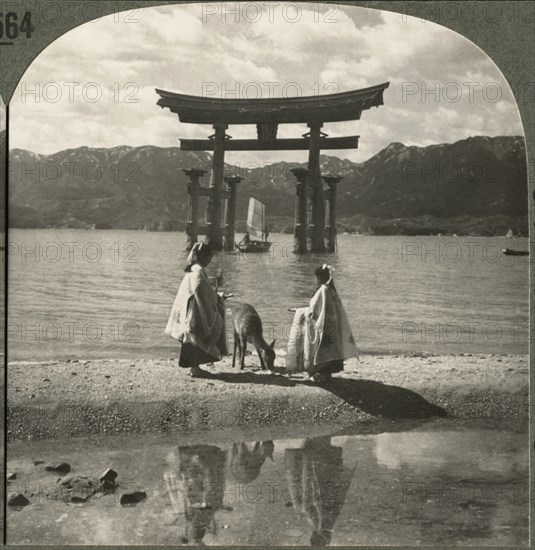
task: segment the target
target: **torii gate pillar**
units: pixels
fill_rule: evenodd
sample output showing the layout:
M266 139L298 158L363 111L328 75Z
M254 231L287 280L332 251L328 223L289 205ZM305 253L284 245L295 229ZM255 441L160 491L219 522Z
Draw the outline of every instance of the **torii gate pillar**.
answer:
M321 253L325 252L325 240L324 236L325 230L325 210L323 192L323 185L320 170L320 154L321 122L320 123L307 124L310 129L309 138L309 150L308 167L309 173L307 181L312 205L311 214L312 222L310 226L311 234L311 243L310 252L316 252Z
M198 218L199 194L199 180L207 171L197 168L192 169L184 169L183 172L189 177L188 188L189 201L188 208L188 219L186 227L186 233L187 237L186 246L186 250L190 250L196 242L197 243L199 231Z
M295 216L294 249L294 253L301 254L307 252L307 180L309 176L309 170L307 169L298 167L290 170L298 180L296 187Z
M235 223L236 211L237 189L237 184L243 179L239 176L235 175L229 175L224 178L227 185L227 189L229 193L229 197L226 204L225 228L226 232L225 237L225 251L233 251L235 247Z
M210 185L210 192L207 203L206 214L208 229L206 243L214 250L222 250L223 246L223 238L221 224L221 195L224 173L225 131L228 126L226 123L215 123L213 126L215 131L214 142L214 149L212 165L213 170L212 172L213 176Z
M334 253L336 250L337 241L336 234L337 236L336 217L336 205L337 185L343 177L332 175L327 175L322 178L328 185L328 196L329 212L327 232L328 243L327 248L329 253Z

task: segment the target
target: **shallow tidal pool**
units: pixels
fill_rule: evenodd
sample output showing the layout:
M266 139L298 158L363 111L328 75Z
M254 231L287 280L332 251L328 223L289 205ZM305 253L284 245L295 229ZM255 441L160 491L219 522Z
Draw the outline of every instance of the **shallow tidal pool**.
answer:
M7 540L9 544L81 545L178 545L182 544L306 546L311 545L397 545L528 546L528 428L526 422L446 419L426 423L403 422L365 423L350 428L302 426L283 432L270 429L226 430L193 434L117 436L57 441L49 440L12 443L8 450L8 472L17 476L8 483L8 495L23 493L31 503L21 508L7 507ZM115 489L107 494L63 489L65 478L99 477L109 467L118 473ZM67 462L72 470L63 476L46 470L46 464ZM136 504L122 505L120 497L136 491L147 495Z

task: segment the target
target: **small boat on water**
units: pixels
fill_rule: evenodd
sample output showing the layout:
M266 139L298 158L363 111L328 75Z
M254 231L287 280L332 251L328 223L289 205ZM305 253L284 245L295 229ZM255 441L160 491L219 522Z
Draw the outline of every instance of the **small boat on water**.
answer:
M517 250L509 248L506 248L502 250L502 251L504 255L519 256L525 256L529 255L529 251L525 250Z
M236 248L241 252L249 253L256 252L261 253L268 252L270 249L271 243L266 241L251 240L248 244L240 243L236 244Z
M267 227L265 221L265 205L260 201L251 197L249 201L247 223L247 233L244 239L235 245L236 249L241 252L248 253L256 252L259 253L264 253L269 251L272 243L267 240ZM257 237L257 240L250 239L251 236Z

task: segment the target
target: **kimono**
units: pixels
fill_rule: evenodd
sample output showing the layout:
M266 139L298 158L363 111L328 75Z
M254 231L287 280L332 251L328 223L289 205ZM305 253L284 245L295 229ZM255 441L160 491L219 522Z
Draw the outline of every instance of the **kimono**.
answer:
M182 346L179 364L182 368L220 360L223 355L228 355L226 340L225 315L225 308L223 299L213 289L203 268L197 264L193 264L190 272L186 272L180 286L170 313L165 333L180 341Z
M323 284L316 292L310 302L309 307L297 308L290 332L286 361L286 368L288 372L301 372L305 371L312 375L321 371L333 373L343 370L343 359L359 355L346 313L336 290L330 285Z

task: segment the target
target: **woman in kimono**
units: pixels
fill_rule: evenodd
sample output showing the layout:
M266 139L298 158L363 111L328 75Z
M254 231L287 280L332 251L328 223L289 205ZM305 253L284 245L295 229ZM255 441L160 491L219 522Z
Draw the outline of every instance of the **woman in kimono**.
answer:
M195 243L188 257L188 266L184 269L186 273L181 283L169 317L165 332L181 342L179 366L183 368L189 368L191 377L201 377L210 375L198 365L219 361L223 355L227 355L225 320L225 309L223 297L218 294L211 285L205 270L212 258L212 251L206 243Z
M286 359L286 368L289 373L301 372L306 371L313 380L321 383L328 382L334 373L343 371L345 359L359 355L347 316L333 282L333 268L325 264L315 270L317 289L308 306L290 310L295 312L294 320L291 328Z

